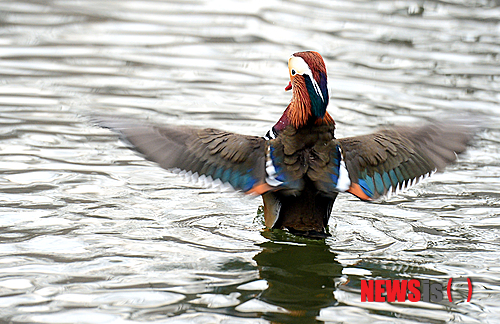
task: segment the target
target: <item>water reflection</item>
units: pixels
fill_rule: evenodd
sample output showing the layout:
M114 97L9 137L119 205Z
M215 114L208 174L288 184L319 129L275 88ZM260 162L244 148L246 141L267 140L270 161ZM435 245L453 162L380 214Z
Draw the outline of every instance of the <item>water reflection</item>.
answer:
M466 301L468 290L465 277L461 276L456 277L452 289L453 303L448 302L446 287L449 278L446 272L413 263L376 258L372 260L364 258L348 265L337 262L338 256L324 240L311 240L295 237L283 231L263 231L263 236L269 240L260 244L262 251L254 256L259 272L259 277L267 282L267 288L254 298L266 304L252 304L255 312L262 313L262 317L273 323L315 323L346 322L353 323L374 321L393 322L395 317L404 319L404 323L427 321L434 323L445 323L452 320L467 321L472 319L458 306ZM361 281L371 279L398 280L416 279L430 283L442 285L443 300L436 302L425 301L400 303L378 302L361 302Z
M263 250L253 258L257 263L260 277L268 282L268 288L260 294L259 299L272 305L278 305L286 309L286 323L315 323L321 309L335 305L336 301L333 293L341 278L343 266L335 260L335 254L331 252L329 247L324 240L316 240L299 239L281 231L267 231L262 234L270 240L259 245ZM283 318L276 319L277 315L267 314L263 317L277 323L282 323Z

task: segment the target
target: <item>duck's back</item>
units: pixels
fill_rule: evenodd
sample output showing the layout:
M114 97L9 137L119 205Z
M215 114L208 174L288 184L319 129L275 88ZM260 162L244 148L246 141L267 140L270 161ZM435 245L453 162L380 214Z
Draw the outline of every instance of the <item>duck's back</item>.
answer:
M296 129L292 126L286 127L275 139L268 142L266 171L268 175L268 182L283 189L263 194L266 225L273 228L286 228L296 233L304 234L308 236L326 236L326 232L317 230L326 227L337 192L329 190L321 190L326 182L331 183L335 182L338 177L340 154L334 136L335 125L327 125L317 126L312 126Z

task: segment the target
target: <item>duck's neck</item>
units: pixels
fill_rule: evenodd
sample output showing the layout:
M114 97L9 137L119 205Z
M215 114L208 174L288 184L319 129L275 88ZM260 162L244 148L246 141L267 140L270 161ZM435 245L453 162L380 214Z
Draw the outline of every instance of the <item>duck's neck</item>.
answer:
M306 76L303 82L295 82L292 89L293 93L291 101L284 113L284 114L278 123L279 125L284 117L284 121L280 124L291 124L297 129L311 125L334 124L333 118L326 111L328 103L328 90L318 90L318 85L312 82L310 78ZM321 89L327 89L325 77L325 83Z
M295 128L298 129L309 126L316 125L336 125L333 119L329 113L325 111L325 115L321 118L315 117L307 109L304 104L296 106L294 105L294 101L293 99L279 120L274 126L274 130L278 132L283 130L287 126L291 125Z

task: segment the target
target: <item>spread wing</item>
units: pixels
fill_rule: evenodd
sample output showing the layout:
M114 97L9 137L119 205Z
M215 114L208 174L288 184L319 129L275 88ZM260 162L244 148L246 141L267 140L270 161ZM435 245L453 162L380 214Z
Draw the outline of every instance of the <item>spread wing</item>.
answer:
M339 139L337 143L347 170L351 184L347 191L365 200L375 199L388 193L413 185L423 177L435 171L441 171L448 164L456 160L457 154L464 152L472 136L471 128L463 125L449 124L429 124L421 127L401 127L386 129L368 135Z
M204 176L212 180L219 180L223 183L228 183L235 189L251 193L253 189L261 187L265 182L265 138L241 135L211 128L201 129L192 127L167 125L162 126L138 122L127 119L116 119L104 117L92 118L98 125L115 131L121 134L124 140L130 143L134 148L148 159L157 163L164 169L181 169L199 176Z
M327 143L317 143L310 152L311 159L307 173L318 189L327 195L335 192L346 191L351 193L364 200L376 199L387 194L407 187L416 183L422 178L436 171L440 171L448 164L456 160L456 155L465 151L468 142L472 136L472 128L464 125L450 124L430 124L420 127L397 127L381 130L375 133L366 135L339 139L333 139Z

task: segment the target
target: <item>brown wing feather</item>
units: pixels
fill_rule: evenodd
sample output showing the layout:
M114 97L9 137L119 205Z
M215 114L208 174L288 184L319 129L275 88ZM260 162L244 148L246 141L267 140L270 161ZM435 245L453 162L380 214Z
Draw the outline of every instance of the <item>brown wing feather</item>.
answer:
M358 195L360 188L370 199L375 199L387 193L389 189L393 191L407 185L411 182L415 183L420 177L428 174L433 171L440 171L448 164L456 160L456 155L463 152L473 133L468 126L453 124L436 123L418 127L397 127L383 130L367 135L339 139L338 143L342 151L351 182L351 192Z
M141 153L148 159L157 163L165 169L179 169L203 174L230 184L236 189L247 191L265 182L265 139L260 137L243 135L210 128L200 129L192 127L167 125L163 126L138 122L128 119L118 119L102 117L97 117L93 120L102 127L109 128L120 133L125 141L130 143L134 149Z

